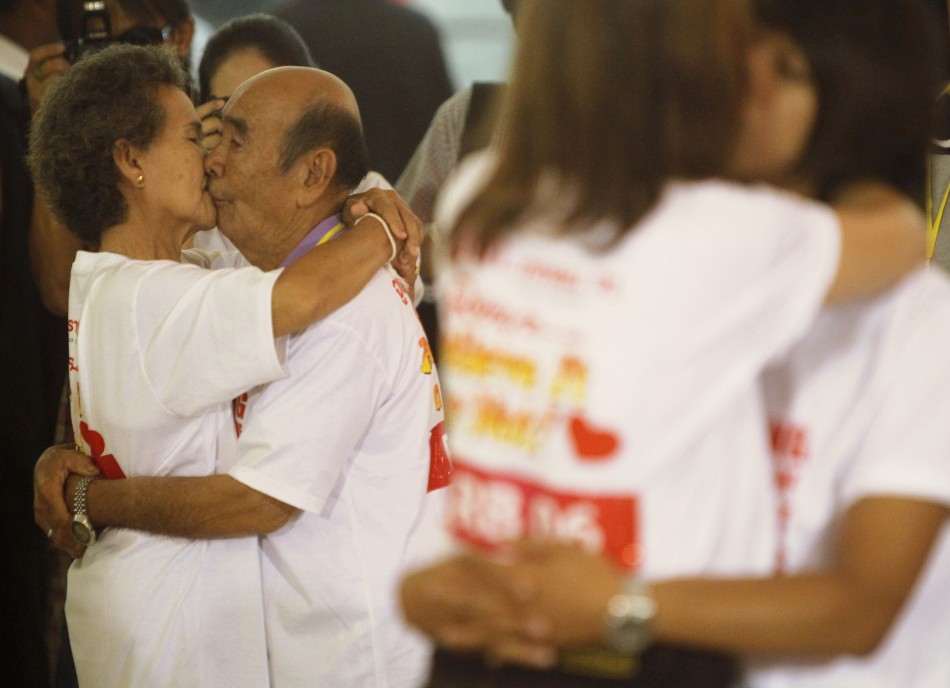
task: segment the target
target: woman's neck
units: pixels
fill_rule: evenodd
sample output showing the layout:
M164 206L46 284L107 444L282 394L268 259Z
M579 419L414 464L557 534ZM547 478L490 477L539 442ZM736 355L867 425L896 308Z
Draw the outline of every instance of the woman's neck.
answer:
M114 253L141 260L169 260L178 261L185 241L195 233L195 228L186 223L171 220L167 217L160 217L133 203L129 203L127 217L124 221L105 230L101 235L100 250Z
M99 250L118 254L140 260L179 260L184 240L194 233L189 231L169 232L156 232L144 222L127 221L109 228L102 233Z

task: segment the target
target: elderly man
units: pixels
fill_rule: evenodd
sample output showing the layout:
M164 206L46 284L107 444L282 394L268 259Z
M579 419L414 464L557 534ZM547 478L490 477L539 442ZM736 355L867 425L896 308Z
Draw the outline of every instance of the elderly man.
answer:
M425 671L426 647L404 628L397 612L394 590L399 573L437 549L441 493L431 494L447 483L449 466L442 435L442 401L430 351L407 294L389 272L380 271L353 301L287 343L287 378L250 391L236 400L237 458L218 463L229 475L93 480L71 476L66 483L66 503L73 505L78 483L85 491L86 516L94 527L120 526L180 537L215 538L260 532L264 623L272 686L414 686ZM339 215L349 193L368 170L355 98L338 78L315 69L287 67L259 74L237 90L224 110L222 140L205 162L220 227L251 263L265 270L288 264L308 249L343 230ZM37 466L38 496L53 495L58 489L55 472L78 458L49 451ZM38 506L37 522L60 532L70 524L59 503Z

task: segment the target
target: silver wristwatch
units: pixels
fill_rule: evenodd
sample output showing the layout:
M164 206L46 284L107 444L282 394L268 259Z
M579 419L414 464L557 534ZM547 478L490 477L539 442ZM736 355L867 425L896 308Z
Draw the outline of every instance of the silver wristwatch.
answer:
M96 533L87 514L86 498L89 484L98 478L98 476L85 476L79 480L75 493L73 509L73 520L71 526L73 536L81 545L89 546L95 543Z
M605 617L605 634L608 645L615 651L625 654L637 654L646 649L653 640L652 622L656 612L656 603L646 582L632 577L625 582L622 591L615 595L609 600Z

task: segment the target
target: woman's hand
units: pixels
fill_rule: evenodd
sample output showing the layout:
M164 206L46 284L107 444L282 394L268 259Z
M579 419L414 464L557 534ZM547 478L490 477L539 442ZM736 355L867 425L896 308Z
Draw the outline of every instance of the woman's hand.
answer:
M352 227L355 220L370 212L380 215L389 226L395 239L405 241L392 263L393 267L408 284L414 284L418 271L416 267L424 234L423 224L394 190L370 189L368 191L350 196L345 205L342 218L347 225Z
M98 475L99 471L88 456L78 451L70 444L52 446L44 452L38 460L34 469L34 520L56 547L77 558L82 556L83 548L72 535L72 514L66 502L65 491L67 479L74 474L85 476Z

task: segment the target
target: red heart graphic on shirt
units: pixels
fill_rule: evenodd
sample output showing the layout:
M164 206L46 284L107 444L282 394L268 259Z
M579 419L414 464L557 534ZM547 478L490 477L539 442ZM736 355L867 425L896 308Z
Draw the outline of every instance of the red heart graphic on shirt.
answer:
M575 452L579 459L586 461L599 461L607 459L616 452L619 446L619 439L615 434L609 431L596 428L589 424L581 416L575 416L570 419L570 433Z
M89 447L92 460L96 465L103 477L110 479L118 479L125 478L124 472L113 455L109 454L104 454L105 448L105 441L101 434L91 429L84 421L80 421L80 434Z
M85 422L80 421L80 429L81 435L89 447L92 457L100 457L105 450L105 442L101 434L90 428Z

